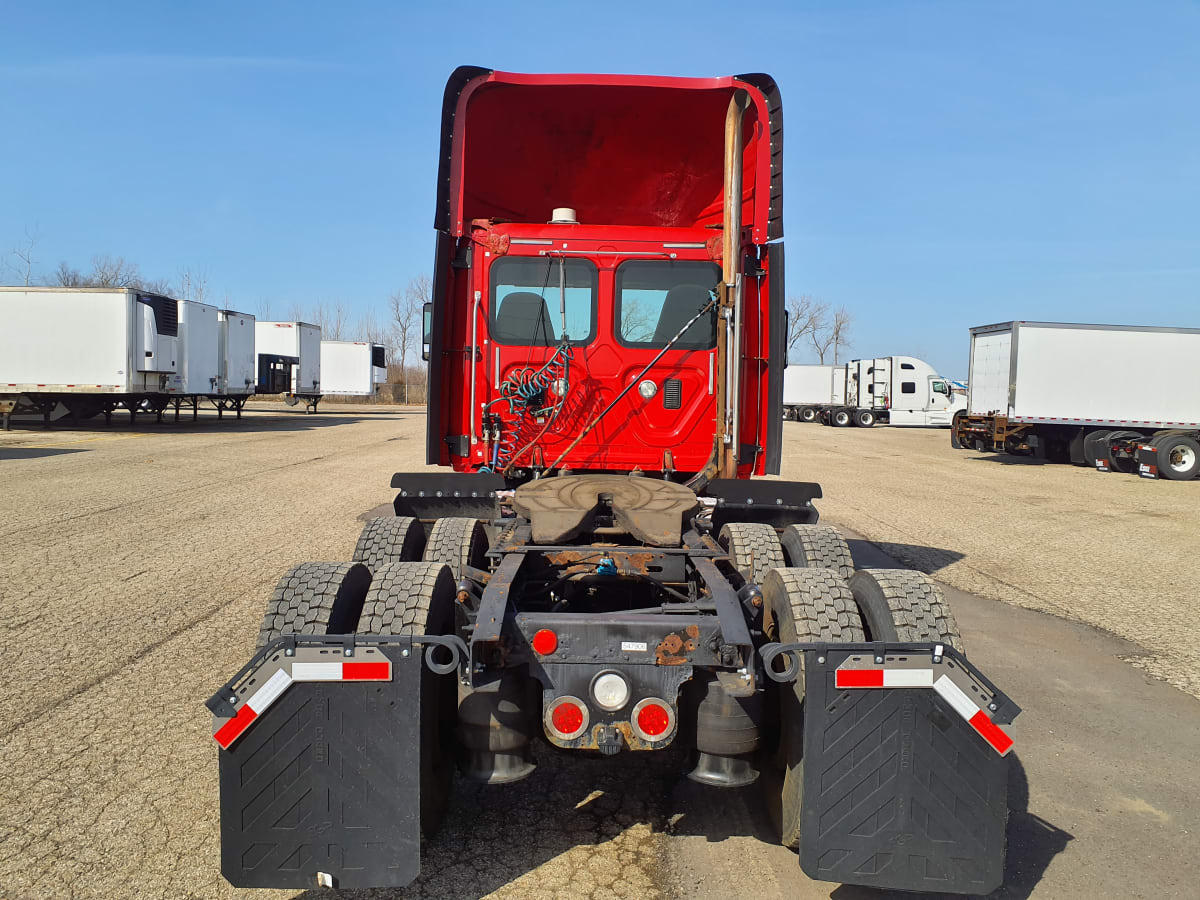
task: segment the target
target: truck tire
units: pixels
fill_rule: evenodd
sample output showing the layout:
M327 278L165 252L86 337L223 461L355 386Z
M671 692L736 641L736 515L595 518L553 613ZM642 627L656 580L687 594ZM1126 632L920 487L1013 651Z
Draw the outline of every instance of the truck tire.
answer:
M923 572L899 569L864 569L856 572L848 581L870 640L913 642L943 642L963 653L963 641L953 614L940 588Z
M841 533L835 527L823 525L793 524L784 529L780 536L786 567L829 569L836 570L843 578L849 578L854 573L854 563L849 547Z
M850 410L846 409L836 409L831 412L830 417L830 424L836 427L846 427L851 424L852 418Z
M448 635L456 630L455 578L448 566L440 563L418 562L385 563L376 570L358 624L358 633L378 635ZM419 740L420 796L420 829L423 839L432 836L441 824L448 806L456 757L454 738L457 714L457 679L452 675L438 675L422 663L421 667ZM413 652L424 653L425 648L418 645ZM395 802L404 803L406 798L392 798Z
M817 420L818 412L814 407L802 407L799 412L798 417L801 422L811 423Z
M876 418L873 411L864 409L856 412L854 416L854 425L865 428L874 426L876 422Z
M1119 430L1109 432L1104 443L1096 453L1105 455L1109 462L1110 471L1128 474L1136 471L1137 465L1136 459L1113 455L1112 450L1112 442L1120 440L1131 440L1144 438L1142 433L1128 430Z
M760 523L731 523L724 524L719 534L718 543L727 550L735 568L749 581L761 586L769 569L784 566L784 556L779 537L771 526Z
M1191 435L1178 433L1154 439L1154 445L1157 450L1157 465L1159 477L1171 480L1189 480L1195 477L1200 469L1200 444Z
M454 517L449 517L436 520L427 539L423 555L423 561L440 563L450 566L455 578L463 577L465 567L486 569L487 537L481 523L477 519Z
M860 642L864 640L863 628L853 596L845 580L834 570L806 568L778 568L769 572L763 585L765 618L764 627L767 640L782 643L809 641ZM767 809L783 846L797 849L800 839L803 770L802 762L804 678L802 670L793 684L772 684L778 717L773 759L764 762L762 781Z
M959 437L959 430L961 421L966 412L960 410L953 415L950 432L950 442L952 449L959 450L964 449Z
M370 571L360 563L307 562L293 567L278 582L261 624L257 646L262 647L284 634L350 634L357 624L372 579Z
M424 529L415 517L382 516L370 519L362 531L352 558L367 565L372 571L388 563L420 561L425 545Z
M1099 430L1086 433L1083 442L1083 456L1086 464L1092 468L1096 468L1098 459L1108 459L1107 443L1110 432L1106 430Z

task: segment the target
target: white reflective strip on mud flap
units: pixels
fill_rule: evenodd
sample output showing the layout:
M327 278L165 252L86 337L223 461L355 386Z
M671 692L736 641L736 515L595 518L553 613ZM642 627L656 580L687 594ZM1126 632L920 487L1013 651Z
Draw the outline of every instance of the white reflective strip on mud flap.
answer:
M279 669L246 701L246 705L250 707L256 714L262 714L287 688L294 681L285 669Z
M954 708L968 723L974 715L980 712L980 707L947 676L942 674L933 684L934 690Z
M294 662L292 666L292 678L297 681L342 681L342 662L328 662L310 663Z
M930 687L934 686L933 669L883 669L883 686L889 688L896 687L901 688Z

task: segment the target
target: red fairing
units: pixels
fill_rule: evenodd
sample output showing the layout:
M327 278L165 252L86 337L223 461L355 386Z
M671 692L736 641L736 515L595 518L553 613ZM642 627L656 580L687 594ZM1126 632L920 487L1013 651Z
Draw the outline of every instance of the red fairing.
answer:
M770 90L736 78L693 79L605 75L526 75L460 69L448 84L438 213L439 247L435 293L429 461L467 471L551 465L569 448L558 466L578 470L698 472L713 452L715 348L695 325L644 374L665 343L690 317L675 308L693 309L720 280L724 126L729 100L739 88L750 98L743 120L743 272L738 475L767 471L770 322L767 242L781 235L781 112L773 82L765 76L747 76ZM545 388L539 407L554 408L546 415L514 415L503 395L539 371ZM548 224L554 208L574 208L579 223ZM616 399L616 404L577 445L571 444L597 415ZM637 387L616 398L633 381L653 381L654 393L648 398ZM561 340L565 327L571 341L565 368ZM568 393L559 404L555 390L564 383ZM536 327L538 339L522 337Z

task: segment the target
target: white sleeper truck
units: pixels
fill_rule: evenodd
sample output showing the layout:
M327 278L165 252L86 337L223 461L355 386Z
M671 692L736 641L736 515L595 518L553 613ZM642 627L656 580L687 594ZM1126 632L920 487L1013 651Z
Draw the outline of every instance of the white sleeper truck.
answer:
M972 328L968 408L956 415L951 434L952 446L1092 466L1103 471L1137 472L1145 477L1187 481L1200 473L1200 329L1014 321Z
M832 402L820 411L819 418L827 424L839 427L851 426L870 427L876 424L888 424L896 426L949 426L957 412L965 408L966 400L961 394L955 392L951 381L937 373L931 365L917 358L906 356L885 357L853 360L845 365L844 399L840 402Z

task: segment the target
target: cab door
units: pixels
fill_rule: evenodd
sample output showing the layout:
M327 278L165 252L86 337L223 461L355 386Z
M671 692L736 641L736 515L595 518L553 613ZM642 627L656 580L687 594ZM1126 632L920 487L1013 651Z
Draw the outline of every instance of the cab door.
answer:
M926 420L928 425L951 425L953 410L952 388L948 381L940 377L928 376L928 406L926 410Z

